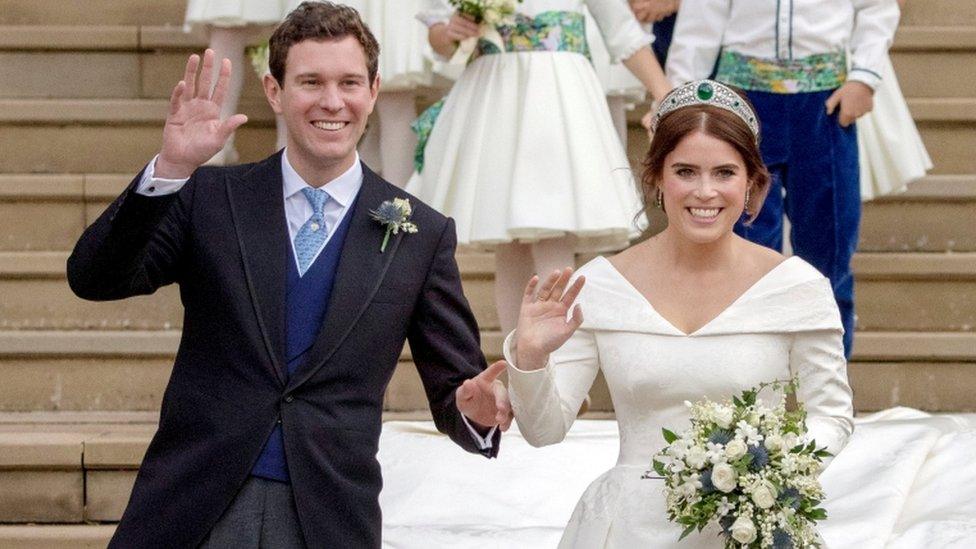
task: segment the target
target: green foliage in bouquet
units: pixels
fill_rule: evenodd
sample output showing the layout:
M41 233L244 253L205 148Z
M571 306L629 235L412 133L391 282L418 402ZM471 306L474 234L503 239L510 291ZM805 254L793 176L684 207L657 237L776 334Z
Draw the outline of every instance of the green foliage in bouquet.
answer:
M668 429L661 429L667 446L652 459L653 471L665 481L665 494L669 519L684 527L680 539L714 524L724 538L726 548L796 548L821 547L822 542L814 527L815 523L826 518L826 512L820 505L824 495L817 477L829 452L807 439L806 413L801 403L793 410L787 410L787 395L795 394L798 383L794 380L764 383L720 403L707 400L686 404L690 409L691 427L680 435ZM779 399L775 407L768 407L758 396L766 387L778 391Z

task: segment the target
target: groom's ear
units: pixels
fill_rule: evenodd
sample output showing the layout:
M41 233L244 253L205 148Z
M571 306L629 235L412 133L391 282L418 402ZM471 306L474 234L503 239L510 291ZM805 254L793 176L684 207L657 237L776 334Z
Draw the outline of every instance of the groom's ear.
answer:
M280 102L281 87L275 77L270 74L265 74L262 81L265 94L270 106L277 115L283 114L282 113Z

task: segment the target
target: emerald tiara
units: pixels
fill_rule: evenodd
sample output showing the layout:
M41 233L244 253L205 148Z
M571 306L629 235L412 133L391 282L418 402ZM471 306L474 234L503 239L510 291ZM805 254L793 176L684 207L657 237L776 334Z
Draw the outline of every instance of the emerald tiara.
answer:
M687 83L675 88L665 96L653 117L651 123L651 132L656 131L660 120L671 112L684 107L699 105L709 105L729 111L741 118L748 126L758 141L759 127L756 115L749 104L740 95L724 84L711 80L699 80Z

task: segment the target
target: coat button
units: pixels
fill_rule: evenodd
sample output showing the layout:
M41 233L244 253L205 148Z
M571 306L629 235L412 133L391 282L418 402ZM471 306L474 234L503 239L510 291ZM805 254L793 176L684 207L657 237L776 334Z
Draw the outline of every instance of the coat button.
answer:
M284 401L287 403L291 403L294 399L295 398L291 395L287 395L286 397L285 395Z

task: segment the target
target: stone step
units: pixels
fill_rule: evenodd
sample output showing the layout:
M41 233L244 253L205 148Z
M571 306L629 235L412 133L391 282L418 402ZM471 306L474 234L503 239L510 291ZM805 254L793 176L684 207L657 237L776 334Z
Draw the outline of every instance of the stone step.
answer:
M80 26L103 25L166 25L181 26L184 20L186 5L185 0L161 0L149 2L142 0L87 0L83 2L61 2L46 0L0 0L0 25L63 25Z
M976 4L970 0L925 0L920 2L905 1L900 21L902 26L976 26Z
M904 193L878 198L863 205L859 250L865 252L915 251L920 252L965 251L976 251L976 175L961 176L930 176L911 184Z
M21 524L19 525L0 525L0 546L9 549L102 549L107 546L116 527L112 525L89 524L83 525L67 525L63 524L51 525Z
M5 383L0 384L0 412L57 411L106 412L158 410L179 343L180 333L174 330L146 331L68 331L0 330L0 369L5 372ZM413 381L417 376L408 345L387 391L385 409L398 412L426 409L426 401L422 391L412 391ZM502 339L500 331L482 331L482 350L490 361L500 358Z
M922 254L900 253L857 254L854 264L860 328L874 330L973 331L976 326L976 252ZM68 252L0 252L0 294L6 296L0 304L0 330L158 330L177 329L182 326L182 310L176 286L164 287L153 295L112 302L88 302L73 296L65 281L65 263ZM493 258L488 254L459 255L466 294L482 329L491 330L498 327L493 295Z
M854 260L856 304L859 330L932 331L953 331L976 332L976 253L919 254L865 253L856 255Z
M12 174L0 176L0 251L62 251L71 249L87 224L91 223L130 181L130 175L88 174L58 174L54 175ZM976 174L964 176L930 176L912 184L907 192L878 199L865 204L861 230L860 250L873 252L894 251L976 251Z
M91 98L112 99L168 99L176 82L180 79L188 56L191 52L202 51L205 43L199 47L183 47L179 50L143 51L80 51L76 50L58 51L0 51L0 76L4 77L0 85L0 97L42 99L46 98L79 99ZM260 81L250 65L233 69L244 71L245 81L242 90L243 99L264 101L264 94Z
M5 296L0 305L0 330L48 329L63 330L115 330L120 329L153 330L181 328L183 314L177 287L173 285L165 287L150 296L141 296L113 302L91 302L76 298L67 286L65 268L68 252L0 252L0 295ZM494 257L486 254L464 253L458 255L466 295L482 329L497 328L498 322L494 304L492 274L494 270Z
M975 91L972 84L976 76L976 27L910 27L902 26L897 33L890 54L903 96L910 98L937 97L972 97Z

